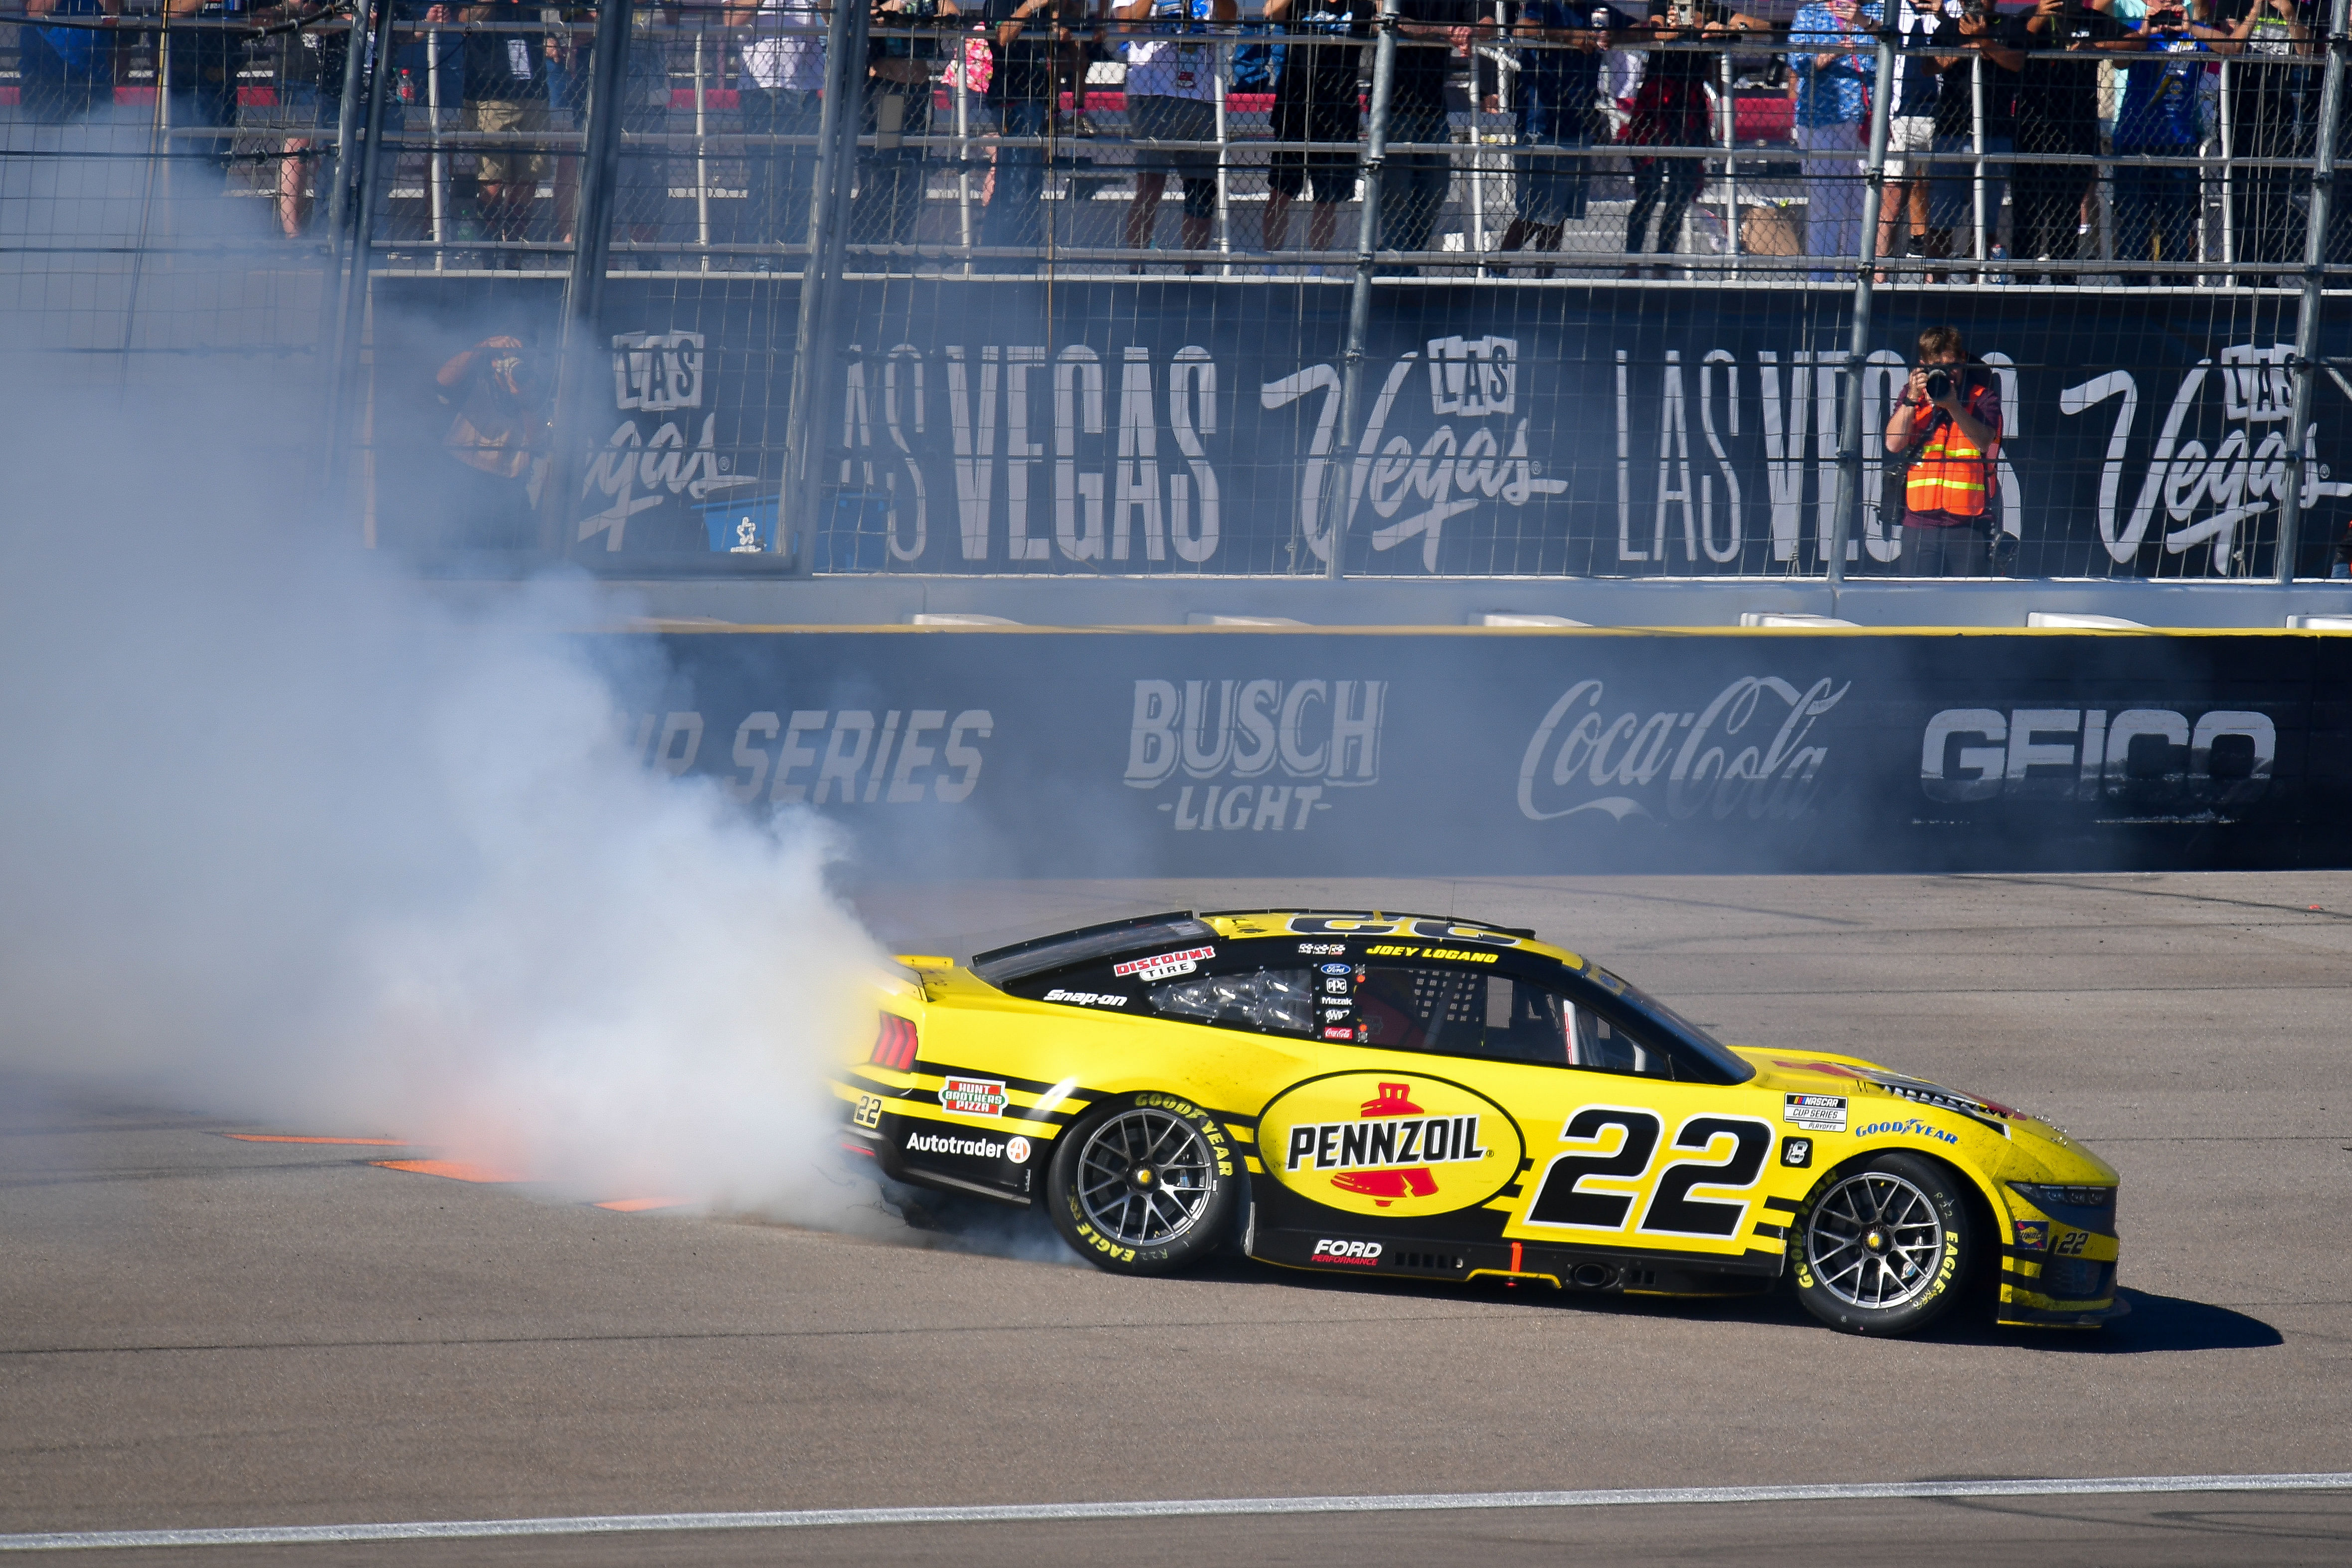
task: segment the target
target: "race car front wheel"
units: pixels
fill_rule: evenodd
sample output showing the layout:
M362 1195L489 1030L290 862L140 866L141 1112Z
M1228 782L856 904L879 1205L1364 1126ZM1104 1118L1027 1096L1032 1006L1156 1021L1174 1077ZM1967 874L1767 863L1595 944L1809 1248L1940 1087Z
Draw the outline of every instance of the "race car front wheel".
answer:
M1928 1158L1904 1153L1890 1153L1837 1170L1804 1201L1790 1229L1791 1259L1799 1299L1811 1313L1832 1327L1860 1334L1893 1335L1919 1331L1950 1308L1972 1267L1979 1242L1969 1207L1950 1173Z
M1089 1112L1058 1139L1048 1178L1048 1207L1056 1228L1072 1247L1101 1269L1147 1275L1175 1270L1215 1250L1227 1234L1243 1182L1239 1159L1225 1129L1207 1111L1174 1094L1143 1093L1115 1099Z

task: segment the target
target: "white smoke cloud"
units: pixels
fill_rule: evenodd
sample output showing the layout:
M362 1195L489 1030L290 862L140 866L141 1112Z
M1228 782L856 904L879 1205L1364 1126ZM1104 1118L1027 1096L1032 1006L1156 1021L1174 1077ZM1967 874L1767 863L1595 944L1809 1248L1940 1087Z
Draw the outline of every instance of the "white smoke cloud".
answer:
M92 1078L322 1134L386 1132L552 1181L583 1197L661 1196L802 1219L837 1218L845 1189L824 1175L838 1123L821 1080L832 1054L871 1040L874 998L862 980L884 956L825 883L832 841L812 818L749 819L710 783L641 767L615 720L625 693L660 679L657 651L575 636L615 611L583 581L551 579L462 611L420 589L308 506L303 383L267 372L225 379L215 360L168 377L147 360L128 395L58 395L50 363L1 363L0 416L21 459L0 526L0 725L11 738L0 782L0 1066Z

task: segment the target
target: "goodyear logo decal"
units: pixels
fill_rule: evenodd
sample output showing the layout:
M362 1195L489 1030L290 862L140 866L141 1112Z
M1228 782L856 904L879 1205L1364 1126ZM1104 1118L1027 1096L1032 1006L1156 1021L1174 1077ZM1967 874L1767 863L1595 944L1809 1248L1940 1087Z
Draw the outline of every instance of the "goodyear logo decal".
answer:
M1518 1172L1524 1146L1516 1124L1500 1106L1460 1084L1422 1076L1358 1072L1337 1074L1298 1085L1271 1104L1260 1119L1259 1147L1272 1156L1272 1174L1286 1187L1328 1207L1357 1214L1402 1218L1444 1213L1482 1205L1507 1186Z

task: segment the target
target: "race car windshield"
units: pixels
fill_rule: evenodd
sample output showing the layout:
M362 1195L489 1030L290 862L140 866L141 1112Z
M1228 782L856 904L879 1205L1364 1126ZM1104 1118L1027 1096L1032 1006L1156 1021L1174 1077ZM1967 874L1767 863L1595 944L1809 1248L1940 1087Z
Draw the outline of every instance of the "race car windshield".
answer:
M1675 1041L1718 1071L1726 1082L1743 1082L1754 1076L1755 1069L1704 1030L1665 1004L1598 965L1587 964L1581 977L1628 1005L1675 1038Z
M1020 978L1119 954L1171 950L1214 940L1215 933L1188 912L1177 912L1077 929L975 955L970 967L982 979L1000 988Z

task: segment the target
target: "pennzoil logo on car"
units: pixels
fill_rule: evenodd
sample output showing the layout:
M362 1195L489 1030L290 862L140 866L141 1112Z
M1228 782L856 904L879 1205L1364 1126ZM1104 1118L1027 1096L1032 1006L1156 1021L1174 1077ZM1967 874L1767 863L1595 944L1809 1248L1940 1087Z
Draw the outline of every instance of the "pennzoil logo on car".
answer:
M1811 1132L1843 1132L1846 1130L1848 1101L1845 1096L1791 1092L1784 1094L1782 1120Z
M1124 977L1132 975L1145 981L1158 980L1193 972L1199 960L1213 957L1216 950L1213 946L1203 946L1191 949L1169 953L1145 958L1124 961L1113 967L1114 977Z
M1325 1207L1358 1214L1401 1218L1452 1212L1483 1204L1507 1185L1518 1172L1524 1150L1518 1127L1498 1104L1456 1082L1417 1075L1350 1071L1307 1082L1278 1097L1260 1117L1258 1142L1270 1172L1286 1187Z
M1005 1082L1001 1081L950 1076L943 1082L938 1095L940 1104L949 1111L962 1114L984 1116L1001 1116L1009 1103Z

